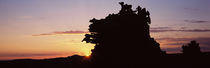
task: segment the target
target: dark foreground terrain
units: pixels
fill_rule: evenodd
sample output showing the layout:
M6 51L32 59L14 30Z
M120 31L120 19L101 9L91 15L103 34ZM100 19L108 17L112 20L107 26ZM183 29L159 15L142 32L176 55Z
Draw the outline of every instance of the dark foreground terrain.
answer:
M37 60L29 59L20 59L8 61L0 61L0 67L3 68L95 68L94 63L91 62L91 60L83 56L75 55L73 56L62 58L44 59ZM154 60L154 62L159 61L156 63L151 62L151 64L149 63L144 63L140 61L136 61L135 63L140 63L139 67L148 68L210 68L210 52L205 52L198 56L185 56L182 54L167 54L159 59L158 60ZM119 68L133 68L132 65L120 64L118 64ZM115 68L117 67L107 66L101 66L101 68L107 67L111 68ZM124 59L128 59L130 58L126 58ZM107 63L103 64L106 65L106 64ZM119 63L123 63L121 62L120 62ZM122 60L124 60L123 58ZM107 64L109 64L108 62Z

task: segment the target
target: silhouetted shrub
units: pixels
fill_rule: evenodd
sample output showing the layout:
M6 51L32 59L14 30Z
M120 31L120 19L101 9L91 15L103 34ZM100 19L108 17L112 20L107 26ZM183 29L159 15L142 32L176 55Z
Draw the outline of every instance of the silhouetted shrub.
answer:
M183 51L182 49L183 54L188 55L196 55L201 54L200 47L199 48L199 43L198 43L194 40L192 41L186 45L183 45L182 47Z

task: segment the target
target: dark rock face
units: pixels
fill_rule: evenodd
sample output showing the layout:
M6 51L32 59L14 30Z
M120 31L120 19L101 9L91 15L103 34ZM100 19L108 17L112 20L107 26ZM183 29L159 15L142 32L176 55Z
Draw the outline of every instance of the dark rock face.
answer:
M151 24L150 15L150 14L146 9L139 6L134 10L130 9L133 7L130 5L125 4L122 2L120 2L121 7L122 7L118 14L110 14L104 19L99 19L99 20L94 18L89 21L93 24L90 24L89 29L90 34L86 34L85 36L87 36L82 40L88 42L86 43L91 43L96 44L94 50L93 48L91 56L93 62L94 61L97 63L104 63L108 62L112 64L121 63L127 63L125 64L132 63L137 61L146 62L151 62L147 60L152 60L157 59L161 56L165 54L160 48L158 43L152 38L150 37L149 28L149 24Z

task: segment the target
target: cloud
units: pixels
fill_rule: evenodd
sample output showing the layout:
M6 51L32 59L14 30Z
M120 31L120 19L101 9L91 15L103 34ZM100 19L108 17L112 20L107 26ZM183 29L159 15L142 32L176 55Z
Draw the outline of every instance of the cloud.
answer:
M184 20L185 22L194 23L208 23L210 21L200 20Z
M52 56L61 55L59 54L0 54L0 57L28 57L41 56Z
M55 31L57 32L45 33L33 35L31 36L38 36L51 35L64 34L77 34L88 33L90 32L84 31Z
M154 30L159 29L171 29L171 27L151 27L150 29Z
M176 48L162 48L162 50L167 52L168 53L181 53L181 48L180 48L174 47Z
M150 30L150 32L210 32L210 29L187 29L187 27L182 27L179 29L174 29L171 27L151 27Z
M167 45L167 47L173 46L172 50L173 49L174 50L176 50L176 49L175 47L174 49L175 45L177 47L179 47L177 50L182 48L181 47L181 46L186 44L193 40L195 40L200 44L201 50L202 51L210 51L210 37L198 37L194 38L156 38L157 41L160 41L161 44L161 41L165 41L166 42L162 45ZM171 50L167 48L163 48L165 49L164 50L169 51Z
M31 19L35 17L31 16L21 16L18 18L25 19Z
M151 29L150 32L210 32L210 29L161 29L163 30L159 29Z
M198 37L194 38L158 38L155 40L163 40L176 41L187 41L194 40L198 40L204 42L202 41L210 41L210 37ZM210 43L210 42L209 42L209 43Z
M182 27L179 29L187 29L187 27Z
M186 10L195 11L199 11L201 9L193 8L183 8Z

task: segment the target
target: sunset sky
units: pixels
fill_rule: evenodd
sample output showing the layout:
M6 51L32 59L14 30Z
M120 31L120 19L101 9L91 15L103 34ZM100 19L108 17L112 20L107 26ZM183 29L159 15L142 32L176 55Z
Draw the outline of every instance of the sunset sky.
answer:
M95 46L92 44L88 44L84 42L81 42L84 37L84 34L88 32L89 20L93 18L99 19L104 18L109 14L113 13L117 13L122 7L117 3L122 1L128 4L132 4L134 9L139 5L146 8L149 12L150 11L152 23L150 28L151 36L157 40L160 44L161 49L165 50L168 53L181 53L181 45L188 43L192 40L195 40L200 43L201 51L210 51L210 0L0 0L0 60L21 59L26 58L39 59L48 58L63 57L70 56L74 54L84 55L85 56L91 54L91 49Z

